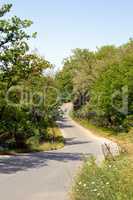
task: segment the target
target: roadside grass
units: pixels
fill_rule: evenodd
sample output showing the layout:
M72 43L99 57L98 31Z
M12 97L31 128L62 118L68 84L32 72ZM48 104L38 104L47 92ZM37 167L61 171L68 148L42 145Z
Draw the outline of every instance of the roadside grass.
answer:
M92 159L88 161L86 161L78 176L75 181L75 183L72 189L72 200L126 200L133 200L133 162L128 157L124 156L119 156L115 161L111 160L105 161L101 166L97 166L95 163L94 159Z
M43 141L39 143L37 138L33 137L30 138L27 142L27 148L19 149L4 149L0 148L0 155L16 155L18 153L28 153L33 152L46 151L59 149L64 147L64 139L60 130L57 125L53 128L48 128L48 132L49 138L48 138L44 141L43 139ZM53 138L53 133L54 135L54 141Z
M87 129L91 131L92 131L92 133L100 137L104 137L108 139L110 139L115 142L119 144L121 147L123 151L128 153L128 156L132 156L133 154L133 127L128 133L126 132L115 132L111 130L105 128L97 127L87 120L75 118L71 115L71 116L73 119L74 120L81 125Z
M125 132L117 133L107 129L97 127L92 124L87 120L79 119L72 117L74 120L87 129L92 131L92 133L100 137L104 137L112 140L113 141L118 143L121 147L123 153L119 156L114 159L116 160L106 160L99 166L97 166L94 159L89 160L85 162L83 167L76 178L74 185L72 189L72 200L125 200L123 199L129 200L133 200L133 129L132 129L127 133Z
M47 139L44 143L44 141L40 143L36 142L35 143L34 139L32 143L31 141L30 148L33 152L34 151L43 151L56 150L64 147L64 139L60 130L58 127L58 126L53 127L55 128L49 128L48 131L49 138L52 138L50 141ZM52 137L53 137L54 134L54 140Z

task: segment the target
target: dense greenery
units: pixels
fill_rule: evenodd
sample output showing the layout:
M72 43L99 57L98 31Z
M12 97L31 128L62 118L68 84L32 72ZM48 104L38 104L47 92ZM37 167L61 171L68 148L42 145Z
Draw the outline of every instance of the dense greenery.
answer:
M48 127L54 127L54 122L56 118L59 104L56 100L56 90L51 88L55 87L54 80L53 78L45 75L45 70L53 67L52 65L42 57L34 53L30 53L28 44L28 40L36 36L36 32L29 36L27 29L33 23L29 20L22 20L15 16L9 19L5 18L5 14L10 11L12 5L7 4L0 7L0 146L8 148L27 148L28 143L30 146L30 141L37 140L35 141L40 142L47 139L53 141L55 136L48 136ZM33 140L30 138L34 138Z
M121 158L117 158L115 162L113 161L107 161L100 167L99 167L95 164L94 160L90 161L88 161L84 164L83 168L78 177L76 180L76 183L73 189L73 200L121 200L125 199L132 200L133 198L133 192L132 188L133 180L133 165L129 158L123 158L119 157Z
M84 118L89 120L97 125L107 127L116 130L116 131L127 130L133 125L133 89L133 42L131 39L127 44L119 47L111 46L106 46L102 47L95 52L91 52L86 49L78 49L74 50L72 56L64 61L64 66L62 70L57 74L57 80L60 84L59 88L62 93L64 92L64 96L68 95L74 103L75 116L79 118Z
M94 52L90 51L87 49L75 49L70 57L64 60L64 64L63 69L56 74L55 78L51 76L46 75L45 71L52 68L52 65L44 58L35 53L31 53L28 43L29 39L36 37L36 33L30 35L27 29L32 25L32 21L28 20L22 20L15 16L8 19L5 15L10 11L12 5L6 4L0 8L0 146L10 148L25 148L33 138L39 142L40 142L49 138L47 131L49 127L54 128L56 120L59 114L59 104L60 99L64 102L73 101L74 105L74 113L76 117L89 120L96 125L107 127L118 131L127 130L133 125L133 68L133 41L131 40L126 44L120 47L110 46L104 46ZM54 136L51 136L50 140L54 141Z

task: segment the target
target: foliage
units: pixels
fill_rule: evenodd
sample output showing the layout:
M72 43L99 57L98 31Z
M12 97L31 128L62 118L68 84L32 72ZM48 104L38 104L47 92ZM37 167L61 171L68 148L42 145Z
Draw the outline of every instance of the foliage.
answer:
M115 161L109 160L111 161L107 161L101 166L100 167L96 165L93 159L90 162L90 160L85 163L81 172L76 180L76 183L73 189L73 200L107 200L105 199L114 200L121 200L125 199L132 200L133 198L133 192L132 188L133 180L133 166L132 162L129 158L121 157Z
M54 128L48 128L47 133L45 136L45 142L43 141L40 143L39 144L38 137L39 136L34 137L36 136L30 137L27 141L27 143L31 150L34 151L42 151L55 150L63 147L64 145L64 140L61 132L59 128L55 125ZM54 142L51 142L53 138L53 132L54 130L54 135L55 139Z
M55 87L53 78L44 75L44 71L52 67L52 65L44 58L34 53L29 53L28 39L35 37L36 33L34 33L31 35L27 33L27 28L31 26L32 22L29 20L22 20L15 16L8 19L4 19L4 15L11 10L12 5L6 4L0 8L0 36L1 34L0 41L0 146L8 148L26 148L27 142L31 137L40 142L46 138L47 134L47 130L49 126L53 127L54 122L56 118L59 105L56 99L54 91L48 88Z
M133 41L131 40L126 44L120 47L110 46L104 46L94 52L92 52L86 49L78 49L74 50L72 56L71 56L65 60L64 67L59 73L61 78L58 79L61 91L71 85L71 90L67 90L71 93L72 100L74 104L75 116L81 118L92 119L95 124L113 129L117 131L125 130L129 129L132 123L133 103L133 94L132 90L133 86ZM69 78L65 75L69 73ZM63 79L64 84L62 84L62 79Z
M115 129L120 130L127 127L127 123L124 123L126 119L127 118L132 114L133 110L132 108L133 104L133 95L132 91L133 85L133 71L132 62L133 56L132 51L131 52L132 47L130 43L129 45L125 51L124 55L120 60L115 63L111 64L109 63L108 67L100 76L95 82L91 90L92 93L90 103L89 101L89 106L96 112L97 116L97 118L103 126L110 127Z

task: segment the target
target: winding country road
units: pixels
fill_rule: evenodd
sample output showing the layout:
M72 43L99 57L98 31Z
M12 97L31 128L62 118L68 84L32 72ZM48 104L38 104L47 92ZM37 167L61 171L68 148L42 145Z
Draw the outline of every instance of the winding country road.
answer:
M103 160L103 153L102 155L101 145L105 139L96 137L90 132L73 121L66 115L62 120L58 122L66 141L66 144L64 148L59 150L46 152L32 153L20 155L12 157L0 157L0 199L3 200L66 200L70 199L69 194L74 176L82 163L82 160L87 156L93 155L99 160Z

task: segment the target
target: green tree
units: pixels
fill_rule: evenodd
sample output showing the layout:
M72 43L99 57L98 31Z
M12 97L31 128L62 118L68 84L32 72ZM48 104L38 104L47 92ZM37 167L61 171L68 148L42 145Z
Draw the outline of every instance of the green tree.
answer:
M42 57L34 53L30 55L29 50L28 41L33 35L33 37L37 34L30 35L26 32L27 28L31 26L32 22L29 20L22 20L15 16L9 19L4 19L4 15L11 10L12 5L7 4L0 8L0 35L1 33L0 42L0 145L5 146L12 148L24 148L27 146L27 142L29 138L34 137L38 142L43 138L47 137L47 129L51 121L55 119L58 108L58 105L53 91L49 92L48 88L53 87L53 79L48 77L43 74L45 70L52 67L52 65ZM45 102L45 96L47 96L47 102ZM47 90L45 89L47 86Z

